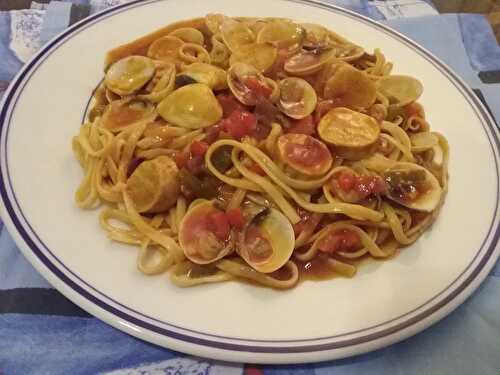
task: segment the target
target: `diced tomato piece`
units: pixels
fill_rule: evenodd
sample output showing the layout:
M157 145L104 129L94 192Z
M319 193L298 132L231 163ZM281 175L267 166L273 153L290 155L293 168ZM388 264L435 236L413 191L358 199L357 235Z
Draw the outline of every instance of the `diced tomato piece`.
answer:
M251 171L262 176L266 176L266 174L264 170L256 163L253 163L247 168Z
M340 187L343 191L348 192L352 190L355 185L356 181L356 180L355 176L351 173L346 171L344 171L339 174L337 180Z
M218 94L216 97L223 110L223 117L226 118L230 116L233 111L237 110L242 111L246 109L246 107L241 103L231 94Z
M330 254L340 250L345 251L351 251L359 249L362 245L359 237L354 231L346 229L342 229L328 234L321 239L318 244L318 248L319 250Z
M342 238L341 249L346 250L355 250L361 247L361 241L358 235L354 231L348 230L344 230L342 233Z
M287 131L287 133L295 133L300 134L313 135L316 129L313 119L311 115L308 115L308 116L302 119L292 121L292 125Z
M299 143L292 142L288 142L285 146L286 157L292 162L296 163L303 166L313 166L323 162L331 156L327 148L320 143L319 141L312 137L308 136L305 140L303 144Z
M207 127L206 134L204 140L209 145L215 142L218 138L220 133L224 128L224 120L223 120L213 125L208 128Z
M192 142L190 148L191 154L194 156L203 156L206 152L208 149L209 145L205 142L201 141L196 141L196 140Z
M249 77L243 81L244 84L254 95L269 98L272 93L272 88L267 85L266 85L258 79L253 77Z
M281 113L275 104L268 99L263 97L259 97L254 108L253 112L257 118L259 123L266 125L268 127L274 122L276 121L276 117Z
M179 169L186 167L189 157L189 153L185 152L177 152L174 157L176 164Z
M318 243L318 249L323 252L330 253L330 254L336 252L340 247L341 239L342 238L336 234L338 233L330 233L323 237Z
M247 111L243 111L235 110L224 123L226 131L235 139L240 140L245 136L250 135L256 129L257 123L256 117L251 113Z
M269 134L271 130L271 127L262 123L258 122L256 127L254 131L252 132L251 136L258 140L262 140L266 139Z
M203 171L204 161L204 157L200 156L191 155L188 159L186 163L186 167L189 171L190 172L195 175L199 174Z
M367 197L372 194L379 194L386 191L387 189L386 185L382 178L377 176L360 176L356 178L355 189L359 196L363 199Z
M237 229L242 229L245 225L245 221L241 208L237 207L239 208L234 208L227 211L226 214L227 217L231 226Z
M210 218L209 224L210 228L219 240L224 241L228 238L230 231L230 224L227 216L224 212L217 210L217 212L214 212L209 215L209 220Z

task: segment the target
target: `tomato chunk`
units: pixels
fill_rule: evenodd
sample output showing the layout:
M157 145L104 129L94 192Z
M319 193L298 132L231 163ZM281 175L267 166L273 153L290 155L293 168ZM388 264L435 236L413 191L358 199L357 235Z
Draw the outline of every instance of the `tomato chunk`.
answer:
M224 241L227 239L230 233L230 224L227 215L223 212L218 210L209 215L209 226L211 230L219 240Z
M218 138L221 131L224 127L224 120L220 121L214 125L213 125L206 129L206 133L204 140L204 142L210 145L211 144L215 142Z
M246 109L246 107L241 103L231 94L218 94L216 97L223 110L223 117L226 118L230 116L232 112L233 112L237 110L242 111Z
M327 157L328 151L319 146L313 139L307 138L303 144L295 143L290 142L286 147L287 157L293 162L301 164L304 166L312 166L323 161Z
M355 176L351 173L346 171L344 171L339 174L338 181L340 187L343 191L347 192L351 191L354 186L355 186L356 180Z
M177 152L174 157L177 167L180 169L184 168L187 164L189 157L189 153L185 152Z
M230 225L236 229L242 229L245 225L245 221L241 208L237 207L229 210L226 213Z
M255 173L260 175L261 176L266 176L266 174L264 170L256 163L253 163L247 168L251 171Z
M258 79L254 77L249 77L244 80L244 84L255 96L269 98L272 93L272 88L267 85L266 85Z
M329 253L333 253L337 251L351 251L356 250L360 248L362 244L360 238L354 231L346 229L343 229L335 231L329 233L320 240L318 244L318 249L323 252Z
M241 140L245 136L251 135L254 130L256 129L257 123L256 117L252 113L245 111L235 110L224 122L224 126L226 130L234 139Z
M357 195L357 199L364 199L373 194L379 194L383 193L387 191L387 185L381 177L377 176L356 176L352 173L347 171L343 171L336 177L336 181L341 190L346 193L353 192Z
M200 174L204 169L204 158L201 156L190 155L186 163L186 169L193 174L196 175Z
M311 115L308 115L308 116L302 119L292 121L292 125L287 131L287 133L295 133L300 134L313 135L315 132L315 125L313 119Z
M196 140L192 142L190 148L191 154L194 156L203 156L206 152L208 149L209 145L205 142L201 141L196 141Z

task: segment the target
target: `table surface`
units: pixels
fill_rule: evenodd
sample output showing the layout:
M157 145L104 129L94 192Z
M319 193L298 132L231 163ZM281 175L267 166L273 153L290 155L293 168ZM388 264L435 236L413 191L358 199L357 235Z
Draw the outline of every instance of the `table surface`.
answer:
M463 374L500 375L500 263L496 266L477 292L452 314L430 328L405 341L374 352L346 359L315 364L280 366L256 366L249 364L230 364L188 356L149 344L120 332L91 316L69 301L47 283L22 256L0 220L0 374L82 374L105 373L128 374L284 374L420 374L459 375ZM500 50L495 33L500 41L500 2L491 0L446 0L328 0L333 4L339 5L389 25L423 45L447 63L472 87L499 123L500 118ZM0 0L0 97L16 73L45 42L71 24L88 15L127 0L80 0L62 1Z

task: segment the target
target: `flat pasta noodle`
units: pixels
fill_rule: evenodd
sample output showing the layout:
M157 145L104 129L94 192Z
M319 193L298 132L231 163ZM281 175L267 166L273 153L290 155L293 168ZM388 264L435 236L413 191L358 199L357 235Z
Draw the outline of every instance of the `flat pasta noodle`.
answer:
M448 189L449 144L443 135L431 129L421 103L422 85L413 77L393 73L394 65L378 47L371 53L332 30L297 35L302 29L295 21L276 18L227 17L219 14L177 22L110 51L106 56L104 79L96 91L86 119L70 143L84 174L73 199L81 209L100 209L99 224L110 240L137 248L137 269L145 275L169 274L171 282L181 288L232 281L243 281L279 290L297 287L320 263L323 274L355 277L361 259L389 260L419 239L438 217Z

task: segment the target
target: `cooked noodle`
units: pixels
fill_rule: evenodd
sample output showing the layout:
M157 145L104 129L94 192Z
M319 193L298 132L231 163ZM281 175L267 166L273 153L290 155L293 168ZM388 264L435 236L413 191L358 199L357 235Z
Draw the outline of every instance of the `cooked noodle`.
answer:
M371 54L327 28L298 25L283 19L241 19L212 14L207 17L174 24L109 52L106 58L106 77L94 96L93 105L71 146L85 174L75 194L76 205L86 210L101 207L99 222L111 240L138 247L137 269L148 276L169 272L172 283L182 287L240 279L275 289L290 289L320 265L323 273L353 278L361 258L388 259L419 239L437 218L448 188L449 146L444 136L431 130L419 100L422 85L412 77L392 74L393 65L378 48Z

